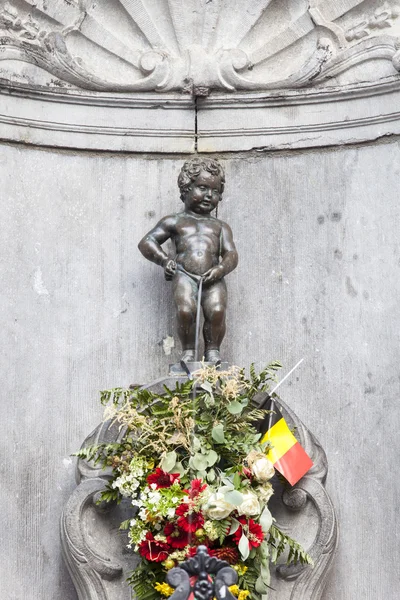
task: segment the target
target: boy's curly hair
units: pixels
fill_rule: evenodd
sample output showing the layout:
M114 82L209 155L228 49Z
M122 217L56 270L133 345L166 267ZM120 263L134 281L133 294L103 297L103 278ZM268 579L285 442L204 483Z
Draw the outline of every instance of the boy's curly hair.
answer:
M225 180L225 173L220 163L216 159L195 157L185 161L178 177L178 184L180 191L181 200L184 201L186 192L187 192L191 184L199 175L201 171L206 171L215 176L219 175L221 179L221 194L223 193Z

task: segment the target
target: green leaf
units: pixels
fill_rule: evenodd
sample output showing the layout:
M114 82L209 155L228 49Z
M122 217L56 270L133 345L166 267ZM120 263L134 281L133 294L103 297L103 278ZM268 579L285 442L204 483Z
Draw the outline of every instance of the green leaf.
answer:
M201 447L201 443L199 439L195 436L193 436L191 444L192 447L194 452L196 452L200 451Z
M120 530L125 530L129 529L131 521L131 519L128 519L122 522L121 523L119 527Z
M207 381L205 381L199 386L206 391L211 395L213 394L213 391L211 383Z
M208 464L207 458L201 454L200 453L196 453L191 459L191 464L194 469L203 471L207 468Z
M240 525L240 523L237 519L233 518L232 517L232 522L230 530L228 535L233 535L238 529Z
M181 462L177 462L174 466L172 471L174 474L177 473L182 477L185 475L185 470Z
M239 474L239 473L236 472L233 477L233 483L236 489L238 489L241 485L241 478Z
M166 472L168 473L172 472L175 466L177 459L177 455L175 451L167 452L161 462L161 469Z
M235 400L231 402L231 403L227 405L227 409L229 413L233 415L240 414L244 408L242 404L236 400Z
M219 459L219 455L213 450L211 450L207 452L207 453L204 457L206 458L208 466L209 467L213 466L218 460Z
M212 437L216 443L220 443L221 444L225 442L224 429L223 423L219 423L213 427L212 430Z
M207 473L207 480L209 483L213 483L214 482L216 478L216 474L214 469L210 469Z
M213 526L217 534L219 539L219 543L222 545L226 536L229 534L230 526L231 522L230 519L225 519L223 520L214 520L213 522Z
M259 524L260 524L264 533L268 533L272 525L273 521L273 519L271 513L268 508L269 507L265 507L263 511L259 520Z
M239 541L238 548L244 562L245 561L246 561L249 556L250 551L249 548L249 541L245 534L243 532L242 535Z
M224 499L225 501L235 506L239 506L243 501L243 495L239 492L237 490L233 490L226 493L225 492Z

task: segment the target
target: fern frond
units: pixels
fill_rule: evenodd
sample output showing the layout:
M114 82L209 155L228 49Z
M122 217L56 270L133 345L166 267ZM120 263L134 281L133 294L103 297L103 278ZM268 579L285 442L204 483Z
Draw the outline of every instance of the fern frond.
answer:
M303 565L307 564L312 565L314 564L312 558L304 549L300 544L287 535L282 532L276 525L272 525L269 532L270 536L268 542L273 549L271 556L271 560L275 563L279 557L285 550L287 546L289 550L287 561L287 565L291 563L295 564L299 563Z

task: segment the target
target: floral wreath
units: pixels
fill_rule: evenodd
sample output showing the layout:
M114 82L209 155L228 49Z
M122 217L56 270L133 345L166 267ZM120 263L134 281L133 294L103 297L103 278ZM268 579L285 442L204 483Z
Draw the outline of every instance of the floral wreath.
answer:
M276 372L282 365L273 361L257 376L253 364L250 369L250 378L246 379L244 369L232 367L225 371L205 365L183 383L178 382L173 390L164 387L164 393L160 394L138 387L131 389L118 388L101 392L101 402L106 405L105 418L117 422L124 431L121 442L82 448L76 456L112 468L112 477L101 494L100 501L119 502L125 497L132 504L132 517L121 524L121 529L127 530L130 547L141 556L141 562L128 578L138 600L159 600L160 596L169 597L175 590L165 581L168 571L196 553L198 545L206 546L209 554L229 563L238 572L238 584L228 588L239 599L264 600L270 587L270 562L275 563L283 552L288 549L287 563L312 564L312 559L297 542L282 532L276 525L267 505L274 491L271 481L276 471L266 454L270 447L269 441L263 441L257 426L270 411L262 410L257 406L257 395L268 390L271 382L276 381Z

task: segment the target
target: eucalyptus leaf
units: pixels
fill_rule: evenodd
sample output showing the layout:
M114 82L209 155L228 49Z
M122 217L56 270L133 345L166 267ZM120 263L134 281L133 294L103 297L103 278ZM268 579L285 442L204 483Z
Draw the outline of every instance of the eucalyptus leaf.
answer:
M207 473L207 477L206 477L208 482L210 483L214 482L216 478L216 474L214 469L210 469Z
M209 467L213 466L218 460L219 459L219 455L213 450L209 450L205 456L206 459Z
M177 455L175 451L167 452L161 462L161 469L167 473L172 472L175 466L177 459Z
M229 413L233 415L240 414L244 408L242 404L236 400L235 400L231 402L231 403L227 405L227 409Z
M222 483L223 482L227 489L234 489L234 486L232 482L232 478L231 477L223 476L221 478ZM222 491L222 488L219 490Z
M206 381L205 381L199 386L210 394L212 395L213 393L212 386L210 382Z
M221 443L221 444L225 442L224 429L224 427L222 423L218 423L218 424L214 426L211 433L213 438L216 443Z
M273 522L273 519L271 513L268 508L269 507L265 507L263 511L259 520L259 524L260 524L264 533L268 533L270 529Z
M199 439L195 436L192 437L191 445L194 452L198 452L201 448L201 443Z
M225 493L224 498L225 501L235 506L239 506L243 501L243 495L239 492L237 490L233 490Z
M238 529L240 525L240 523L237 519L233 518L232 517L232 521L230 529L228 535L233 535Z
M174 465L173 469L173 473L179 473L179 474L182 478L185 474L185 470L182 464L183 463L178 462Z
M245 561L246 561L249 556L250 551L249 548L249 541L245 534L243 532L242 535L239 541L238 548L244 562Z
M191 459L191 463L194 469L203 471L207 468L208 464L207 459L206 457L199 453L196 453Z

